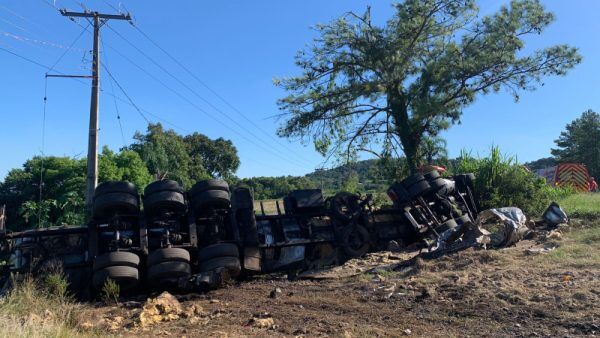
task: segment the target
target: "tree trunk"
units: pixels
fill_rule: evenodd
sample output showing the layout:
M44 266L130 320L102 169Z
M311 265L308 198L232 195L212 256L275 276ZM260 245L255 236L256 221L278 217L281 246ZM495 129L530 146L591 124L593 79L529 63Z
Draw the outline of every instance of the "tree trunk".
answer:
M418 134L411 127L409 119L408 110L405 97L399 92L398 87L397 87L389 91L387 97L395 127L394 134L398 136L402 145L403 151L406 157L406 163L411 174L416 173L419 162L418 164L417 152L420 141L422 135Z

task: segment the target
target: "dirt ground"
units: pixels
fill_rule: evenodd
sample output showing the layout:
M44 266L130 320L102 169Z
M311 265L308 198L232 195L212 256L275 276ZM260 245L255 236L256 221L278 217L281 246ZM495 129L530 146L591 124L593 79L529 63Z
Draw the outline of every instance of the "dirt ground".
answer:
M376 336L584 336L600 335L600 221L576 221L570 227L551 232L541 231L512 247L500 250L468 250L434 260L410 259L416 253L376 253L361 261L351 261L329 274L339 277L290 281L280 276L268 276L232 285L205 295L197 294L178 296L183 308L197 306L198 316L162 322L143 328L136 323L143 299L110 307L97 307L89 317L94 326L106 323L102 332L128 336L259 336L336 336L353 337Z

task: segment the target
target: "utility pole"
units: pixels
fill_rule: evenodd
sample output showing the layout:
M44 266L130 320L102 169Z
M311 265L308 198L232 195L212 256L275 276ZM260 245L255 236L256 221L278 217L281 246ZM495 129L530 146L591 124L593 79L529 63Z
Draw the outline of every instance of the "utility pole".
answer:
M116 15L99 13L90 11L80 12L70 12L65 9L60 11L62 15L72 18L81 17L93 20L93 51L92 74L91 102L90 107L89 132L87 162L87 177L86 200L86 207L89 215L91 214L93 203L93 196L98 180L98 134L100 79L100 73L99 36L101 26L109 20L125 20L130 21L132 17L128 14L120 14Z

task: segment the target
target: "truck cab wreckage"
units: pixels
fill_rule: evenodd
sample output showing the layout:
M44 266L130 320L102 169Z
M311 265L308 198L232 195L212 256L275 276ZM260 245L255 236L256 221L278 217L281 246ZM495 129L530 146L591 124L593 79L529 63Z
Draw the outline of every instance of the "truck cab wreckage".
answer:
M362 256L369 252L385 250L390 241L396 241L401 246L432 250L440 246L441 241L457 235L464 224L473 224L478 211L473 191L474 174L463 174L444 179L436 170L423 174L414 174L390 187L387 192L393 207L374 210L371 195L364 196L342 192L326 199L318 189L292 191L283 200L283 209L277 202L277 214L266 214L263 208L257 213L251 191L244 187L230 188L226 181L216 179L200 181L186 191L175 181L166 180L153 182L146 187L141 197L133 184L126 182L108 182L97 185L93 200L93 216L86 226L68 226L12 232L0 228L1 257L0 278L3 291L8 290L16 277L28 275L41 275L56 271L64 273L73 294L83 299L94 297L109 278L118 284L123 295L162 290L205 291L217 287L228 279L243 279L256 274L280 273L294 274L303 271L341 264L349 259Z

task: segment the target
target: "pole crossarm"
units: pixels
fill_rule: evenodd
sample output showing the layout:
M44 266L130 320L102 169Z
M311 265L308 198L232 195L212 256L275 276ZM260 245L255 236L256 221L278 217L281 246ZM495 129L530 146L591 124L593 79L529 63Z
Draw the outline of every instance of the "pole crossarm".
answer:
M124 14L104 14L96 12L89 11L83 12L71 12L61 8L60 12L63 16L76 17L81 17L90 18L97 17L101 19L124 20L130 21L132 19L130 13Z
M46 74L45 77L50 78L93 78L93 76L91 75L68 75L50 74Z

